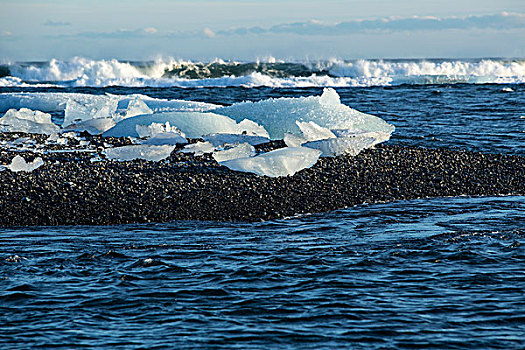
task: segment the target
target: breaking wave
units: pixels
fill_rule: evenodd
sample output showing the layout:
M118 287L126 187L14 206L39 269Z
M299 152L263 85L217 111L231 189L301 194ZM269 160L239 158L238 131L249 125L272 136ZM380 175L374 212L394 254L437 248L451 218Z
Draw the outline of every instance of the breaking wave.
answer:
M385 86L405 84L444 84L465 83L474 84L493 83L504 84L525 82L525 60L480 59L476 60L357 60L349 61L335 60L312 62L288 62L272 59L254 62L241 62L217 60L208 63L174 60L160 60L152 62L128 62L115 60L93 60L77 57L70 60L64 61L53 59L47 62L31 63L13 63L0 66L0 86L22 86L28 84L50 84L75 87L88 86L101 87L105 86L158 87L232 87L237 86L254 87L258 86L277 87L306 87Z

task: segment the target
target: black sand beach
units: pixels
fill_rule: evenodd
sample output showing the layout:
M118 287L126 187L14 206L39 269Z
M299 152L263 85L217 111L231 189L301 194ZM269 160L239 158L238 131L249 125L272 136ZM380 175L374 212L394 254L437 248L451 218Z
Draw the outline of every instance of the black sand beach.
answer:
M173 152L168 160L159 162L138 161L126 162L106 161L92 162L93 153L73 152L36 154L27 152L0 151L0 163L7 164L17 154L22 154L28 161L39 155L46 163L32 173L0 171L0 227L43 225L105 225L140 222L165 222L175 220L255 221L286 217L298 214L324 212L364 203L431 197L464 196L525 195L525 157L486 154L453 150L381 145L364 151L356 157L346 156L323 158L312 168L304 170L291 177L271 178L235 172L219 165L209 156L194 157L188 154ZM112 139L112 144L124 144L126 140ZM100 144L107 140L92 138L91 142ZM279 147L278 143L262 147L271 148Z

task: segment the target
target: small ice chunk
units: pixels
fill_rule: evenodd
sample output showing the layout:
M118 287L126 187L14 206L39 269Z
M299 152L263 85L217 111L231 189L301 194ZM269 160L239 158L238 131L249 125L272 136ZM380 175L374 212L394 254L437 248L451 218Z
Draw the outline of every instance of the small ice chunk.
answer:
M501 91L504 92L514 92L514 91L513 89L509 87L505 87L504 89L503 87Z
M86 120L102 118L114 118L118 104L118 98L111 96L93 96L93 98L87 98L80 100L71 97L66 103L65 114L63 125L66 127L72 124L77 124Z
M175 146L169 145L127 145L129 146L113 147L115 148L106 149L102 152L108 159L120 161L129 161L137 159L142 159L150 161L159 161L165 159L170 156L171 152L175 149Z
M311 167L316 163L322 151L304 147L287 147L279 149L253 157L235 159L222 162L220 163L232 170L246 172L254 173L260 176L279 177L293 175L300 170Z
M159 133L171 133L178 134L182 137L186 136L178 129L174 126L170 126L169 120L165 123L152 123L148 125L136 125L136 131L140 138L147 138Z
M344 154L348 154L352 156L355 156L365 149L371 147L376 143L376 139L372 137L362 136L356 136L352 137L341 137L307 142L302 145L306 147L322 151L322 156L327 157L332 157Z
M149 115L145 115L137 116L122 120L114 127L103 134L106 137L139 137L136 127L138 125L149 125L152 123L159 123L164 124L168 122L172 126L176 127L184 133L188 138L199 138L205 135L215 133L241 133L239 126L235 121L228 117L222 115L211 113L189 112L167 112L165 113L157 113Z
M66 126L63 130L68 131L76 131L81 132L85 131L92 135L99 135L110 129L116 125L116 123L113 118L97 118L93 119L82 121Z
M122 115L117 118L120 120L125 119L139 115L153 114L154 113L152 109L148 107L148 105L141 99L137 97L136 97L128 101L128 105L125 111Z
M51 122L51 114L44 113L39 111L35 111L25 108L21 108L20 110L12 109L8 110L2 118L0 118L0 132L19 132L41 134L49 134L47 135L55 134L59 131L59 127Z
M323 93L320 97L319 99L319 103L326 106L336 106L341 104L340 98L338 94L335 90L331 88L326 88L328 89L324 89Z
M198 142L196 143L187 145L179 152L186 153L192 153L196 156L201 156L207 153L211 153L215 151L215 147L209 142Z
M31 162L26 162L26 160L21 156L17 155L12 159L11 164L10 164L4 167L10 170L13 172L31 172L38 168L44 164L42 158L38 157Z
M243 143L233 147L229 149L213 152L213 158L219 163L230 160L234 159L241 158L251 157L255 155L255 150L253 146L248 143Z
M371 147L379 143L385 142L389 140L391 135L390 133L374 131L368 132L340 129L336 129L331 131L338 137L370 137L376 140L370 147Z
M155 134L151 137L146 140L142 141L141 144L158 145L171 145L184 144L188 143L187 139L180 134L171 132L166 132L160 133Z
M308 122L304 122L296 121L296 125L297 124L302 134L303 138L309 141L313 141L332 138L337 137L329 129L322 127L318 125L312 121Z
M307 140L300 136L295 135L288 133L287 132L284 136L283 140L288 147L300 147L303 143L307 142Z
M241 133L244 134L264 137L269 138L269 134L268 133L264 127L258 124L253 121L248 119L245 119L238 123L238 125Z
M254 146L257 145L269 142L270 141L267 137L251 135L239 134L210 134L203 137L204 141L210 142L213 146L218 147L225 144L232 144L247 143Z

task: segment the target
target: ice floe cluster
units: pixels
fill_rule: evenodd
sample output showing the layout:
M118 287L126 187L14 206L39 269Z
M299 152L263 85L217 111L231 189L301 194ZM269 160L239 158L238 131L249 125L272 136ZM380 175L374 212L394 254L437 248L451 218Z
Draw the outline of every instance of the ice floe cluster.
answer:
M41 134L48 135L46 143L67 143L68 137L75 139L96 154L94 160L130 161L136 159L159 161L168 158L174 150L197 155L210 154L220 164L233 170L271 177L287 176L314 165L320 156L331 157L345 154L356 155L363 150L389 139L394 127L377 117L357 111L341 103L337 92L333 89L325 89L321 96L270 99L257 102L244 102L225 107L201 102L177 100L163 100L141 95L94 95L70 93L14 93L0 94L0 112L5 114L0 118L0 132ZM78 136L81 132L108 137L130 138L132 144L119 147L105 147L101 150L94 150L87 141ZM259 154L254 147L272 140L284 140L286 147Z

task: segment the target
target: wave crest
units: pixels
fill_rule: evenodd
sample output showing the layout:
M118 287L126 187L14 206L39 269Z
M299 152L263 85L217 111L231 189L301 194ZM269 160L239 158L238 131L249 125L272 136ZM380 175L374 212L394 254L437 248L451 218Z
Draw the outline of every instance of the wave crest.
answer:
M48 62L36 63L18 63L1 66L0 86L18 86L29 83L51 83L61 86L126 86L139 87L143 86L162 87L170 86L191 87L267 86L272 87L383 86L405 84L495 83L525 83L525 61L488 59L476 60L365 60L345 61L337 60L313 62L290 62L278 61L274 59L254 62L241 62L217 60L206 63L176 60L172 59L149 62L123 62L115 59L107 60L91 60L79 56L67 61L53 59Z

